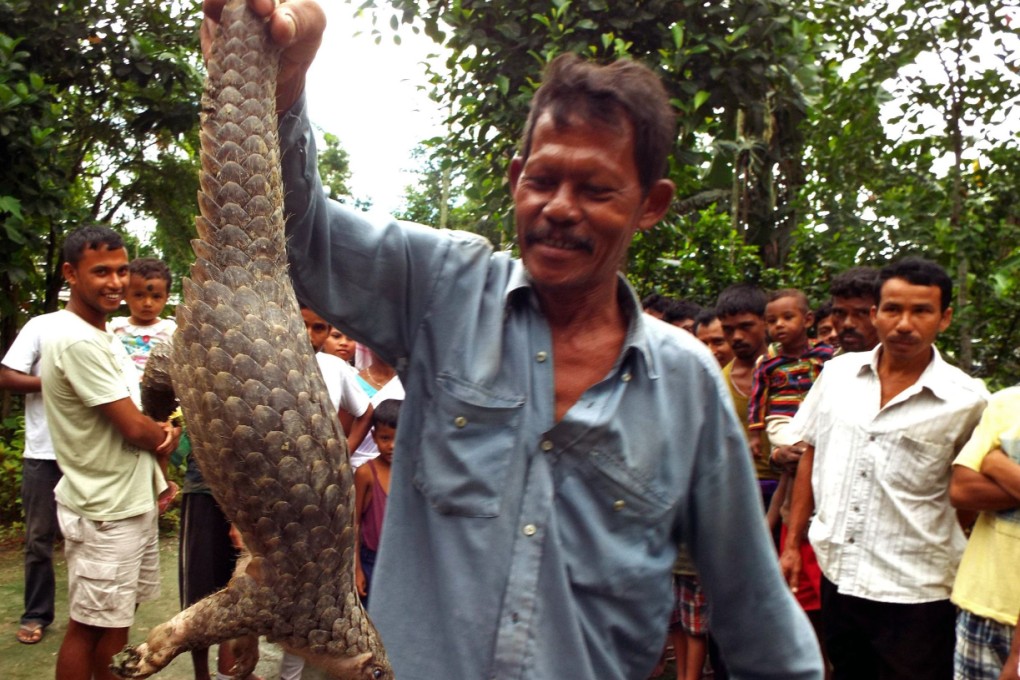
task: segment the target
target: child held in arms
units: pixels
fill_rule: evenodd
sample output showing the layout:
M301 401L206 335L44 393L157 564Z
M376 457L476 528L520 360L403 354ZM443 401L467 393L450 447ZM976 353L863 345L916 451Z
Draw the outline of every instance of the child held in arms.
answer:
M765 321L769 336L773 341L755 368L749 405L749 426L752 431L765 429L770 449L796 444L789 434L790 422L822 370L824 363L833 356L833 347L823 342L813 342L807 335L814 321L807 298L802 291L793 288L777 290L769 295L765 311ZM818 618L821 605L820 595L821 573L810 545L804 541L801 552L804 568L796 596L818 633ZM794 466L783 469L778 488L771 501L767 514L769 526L773 531L781 516L783 520L779 539L781 551L785 543L786 520L796 470ZM758 454L759 437L751 439L753 453Z
M166 263L156 258L137 258L129 263L129 284L124 298L131 315L112 318L107 325L108 330L120 339L137 370L140 380L153 347L159 344L171 342L176 326L175 320L160 317L167 303L173 277ZM160 494L158 504L160 513L165 512L179 492L178 485L167 478L168 458L159 458L159 464L169 487Z

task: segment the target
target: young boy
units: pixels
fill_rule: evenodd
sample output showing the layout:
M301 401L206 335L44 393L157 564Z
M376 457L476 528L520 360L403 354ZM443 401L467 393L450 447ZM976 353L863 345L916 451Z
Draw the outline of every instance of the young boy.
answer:
M769 294L765 310L766 327L772 342L753 373L752 391L749 403L749 426L752 431L766 430L769 448L795 444L788 433L790 422L827 361L833 354L833 347L824 343L812 343L807 334L814 320L806 296L798 289L781 289ZM821 574L810 546L805 542L801 551L804 568L796 596L817 630L818 612L821 606L820 595ZM780 536L780 552L785 544L785 523L795 469L783 469L778 488L768 507L767 517L770 529L774 530L782 514L784 521ZM752 449L756 448L759 438L752 438Z
M24 611L16 637L22 644L35 644L41 640L46 627L53 623L55 615L55 575L52 556L54 541L58 534L58 527L54 489L61 476L46 419L41 390L41 349L44 340L62 333L62 314L51 313L34 317L28 321L18 334L0 363L0 389L25 395L25 440L21 489L22 507L25 516Z
M708 651L708 606L692 559L685 545L681 545L673 570L674 594L674 611L670 621L668 637L674 648L677 680L700 680Z
M129 264L130 277L125 298L130 312L129 316L112 318L108 324L108 329L120 339L139 372L140 377L143 372L149 355L154 345L171 341L176 325L174 320L160 318L167 302L172 280L171 272L165 263L155 258L137 258Z
M331 325L315 312L302 305L301 314L313 348L331 400L348 440L348 451L353 453L365 438L370 428L371 403L368 397L359 386L356 371L347 363L334 355L323 352L323 347L332 329Z
M833 351L829 344L812 342L807 335L814 319L805 294L796 289L780 289L769 295L765 310L765 321L769 336L773 340L754 370L748 415L749 427L752 431L765 430L771 447L795 444L783 435L790 421L820 372L824 362L831 358ZM760 439L752 438L752 449L758 448Z
M379 450L379 456L366 462L355 471L356 516L358 523L358 547L356 565L356 583L363 602L367 608L372 574L379 543L386 503L389 494L391 467L399 415L402 400L388 399L381 402L375 409L372 416L372 436Z
M168 267L163 261L153 258L136 258L129 263L129 278L125 299L131 315L124 317L114 317L107 324L108 330L119 338L136 368L140 380L153 347L158 344L171 342L176 326L174 319L164 319L160 317L165 307L172 282L172 276ZM168 487L160 496L158 506L160 514L165 512L179 492L178 484L168 479L168 459L159 459L160 467Z
M69 623L56 660L56 679L61 680L86 679L111 680L111 656L125 647L137 604L159 597L159 561L156 496L165 487L156 459L167 457L177 446L181 429L151 420L138 410L139 382L123 348L106 329L107 315L119 307L128 279L128 256L120 235L105 227L83 227L69 234L64 245L62 272L70 287L70 299L61 314L62 331L43 340L40 377L46 416L58 462L64 476L54 489L67 562Z

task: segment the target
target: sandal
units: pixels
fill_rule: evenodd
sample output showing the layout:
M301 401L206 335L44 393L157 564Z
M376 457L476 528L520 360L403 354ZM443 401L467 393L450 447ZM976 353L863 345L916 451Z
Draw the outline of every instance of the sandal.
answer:
M45 627L40 623L36 622L28 622L21 625L16 634L17 640L23 644L35 644L41 641L43 637Z

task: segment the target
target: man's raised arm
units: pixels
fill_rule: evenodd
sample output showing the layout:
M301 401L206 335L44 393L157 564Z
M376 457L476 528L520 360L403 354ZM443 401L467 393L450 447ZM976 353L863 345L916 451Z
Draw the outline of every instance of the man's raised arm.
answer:
M255 13L266 18L269 24L271 37L283 49L277 83L277 113L284 113L292 107L304 90L306 74L321 43L326 24L326 17L321 7L313 0L293 0L278 4L272 0L248 0L248 4ZM203 0L204 18L200 33L203 52L208 59L212 39L215 34L223 8L228 0Z

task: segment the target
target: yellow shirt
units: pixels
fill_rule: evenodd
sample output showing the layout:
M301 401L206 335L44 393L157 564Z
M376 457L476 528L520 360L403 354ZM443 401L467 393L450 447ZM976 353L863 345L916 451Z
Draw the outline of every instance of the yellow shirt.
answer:
M962 558L951 598L954 604L976 615L1010 625L1016 626L1020 604L1020 507L1011 510L980 513ZM1020 462L1020 386L1006 389L993 395L973 435L953 463L979 472L984 456L993 449L1000 448L1016 463Z

